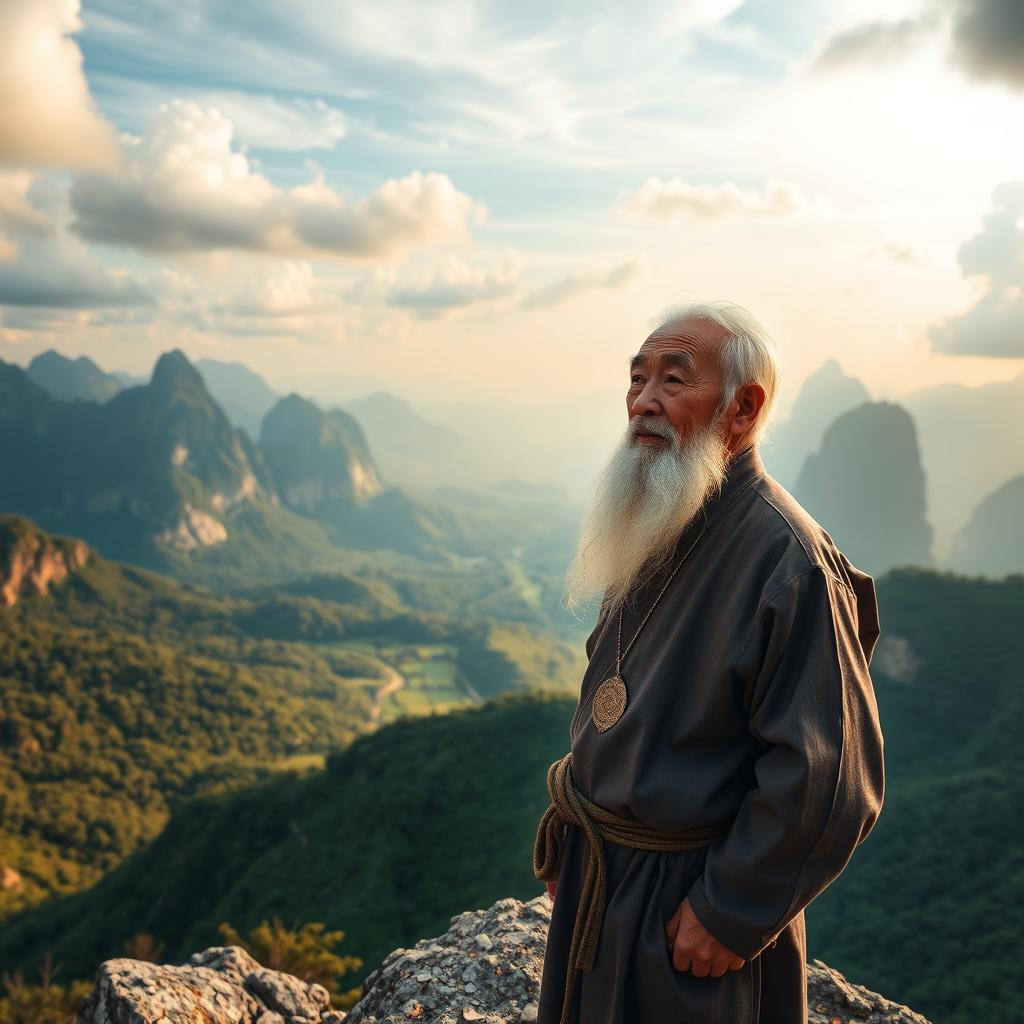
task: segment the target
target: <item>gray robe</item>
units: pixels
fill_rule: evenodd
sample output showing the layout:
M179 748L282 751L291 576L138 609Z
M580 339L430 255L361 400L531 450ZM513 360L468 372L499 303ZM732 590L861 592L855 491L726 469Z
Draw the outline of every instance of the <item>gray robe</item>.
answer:
M868 665L880 631L873 579L853 565L800 504L766 472L756 445L733 457L725 484L680 536L673 559L625 607L622 634L625 649L669 573L706 521L715 517L669 586L621 667L628 694L626 711L605 733L596 731L589 703L595 688L615 670L617 620L602 614L586 645L589 660L570 730L573 777L582 793L600 806L663 831L730 820L729 833L702 849L678 853L634 850L603 841L607 873L607 899L593 971L577 973L575 1006L582 1024L805 1024L807 1018L804 909L844 868L877 819L884 795L883 739ZM558 1024L563 996L567 953L579 897L586 842L579 827L569 826L559 875L540 992L539 1024ZM687 895L698 919L716 939L746 961L741 969L705 979L674 968L663 927Z

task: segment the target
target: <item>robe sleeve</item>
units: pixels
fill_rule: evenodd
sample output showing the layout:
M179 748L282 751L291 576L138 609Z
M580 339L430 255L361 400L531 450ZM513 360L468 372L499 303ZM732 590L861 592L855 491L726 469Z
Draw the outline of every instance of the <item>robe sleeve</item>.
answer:
M884 798L883 739L868 665L878 630L873 581L865 575L855 591L819 565L813 565L768 595L761 603L743 650L733 667L749 703L749 731L763 751L754 764L756 784L746 793L729 831L709 848L703 871L687 894L696 917L717 940L747 961L771 943L793 918L843 871L854 851L874 826Z

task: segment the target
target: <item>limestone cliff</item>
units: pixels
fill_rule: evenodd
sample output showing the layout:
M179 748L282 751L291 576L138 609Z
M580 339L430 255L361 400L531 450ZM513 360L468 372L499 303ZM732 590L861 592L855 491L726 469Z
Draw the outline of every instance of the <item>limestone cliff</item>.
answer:
M85 564L90 556L90 549L83 541L49 536L37 529L32 522L20 516L4 515L0 517L0 606L9 607L14 605L21 596L33 594L46 594L50 586L58 583Z
M152 1024L159 1020L202 1020L210 1024L387 1024L455 1024L472 1021L484 1024L513 1024L535 1021L551 905L546 893L525 903L513 898L500 900L485 910L471 911L452 917L449 930L435 938L419 940L413 949L395 949L365 980L362 997L348 1013L330 1007L325 987L262 967L241 947L213 947L195 954L182 966L161 965L121 958L104 962L97 971L96 987L79 1006L77 1024L112 1024L124 1021ZM850 982L817 959L809 965L809 1024L929 1024L920 1014Z

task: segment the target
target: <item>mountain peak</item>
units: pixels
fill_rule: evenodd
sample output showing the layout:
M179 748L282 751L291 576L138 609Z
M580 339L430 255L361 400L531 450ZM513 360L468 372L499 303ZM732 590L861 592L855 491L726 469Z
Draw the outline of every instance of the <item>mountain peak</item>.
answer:
M174 349L162 354L155 365L150 385L160 390L178 386L190 386L205 389L202 377L183 352L179 349Z
M104 402L121 390L121 384L114 376L105 372L91 359L85 355L72 359L51 348L35 356L26 367L26 374L53 397L63 401L73 401L78 400Z

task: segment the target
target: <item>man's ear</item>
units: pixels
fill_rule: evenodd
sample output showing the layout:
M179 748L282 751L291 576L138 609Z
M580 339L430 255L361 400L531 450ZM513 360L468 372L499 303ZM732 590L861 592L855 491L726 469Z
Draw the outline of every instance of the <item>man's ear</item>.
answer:
M735 393L732 405L736 410L730 422L730 441L739 441L751 432L756 424L762 410L766 396L763 387L754 381L740 387Z

